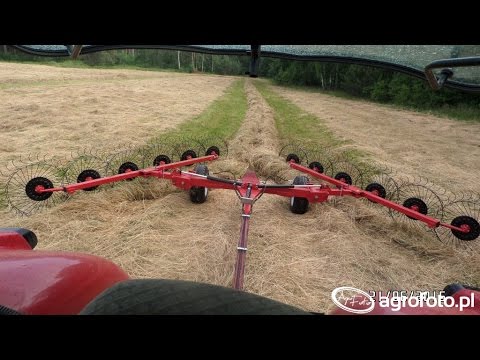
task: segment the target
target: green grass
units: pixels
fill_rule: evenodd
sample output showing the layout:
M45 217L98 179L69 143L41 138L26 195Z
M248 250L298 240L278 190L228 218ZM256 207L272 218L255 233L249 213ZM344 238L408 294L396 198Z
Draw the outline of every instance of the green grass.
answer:
M332 131L330 131L320 118L304 111L290 101L278 95L269 88L269 82L265 81L258 81L254 84L261 94L266 100L269 105L274 111L274 115L276 126L282 141L299 143L306 142L327 148L333 148L350 143L336 138ZM365 159L367 155L357 150L349 149L344 152L354 161Z
M441 117L445 117L451 119L460 120L470 122L480 122L480 109L465 105L459 105L452 107L444 106L437 110L428 110L419 111L433 114L433 115Z
M266 100L269 105L274 111L274 116L277 129L282 140L291 140L304 141L314 140L321 144L330 147L338 146L342 144L341 140L336 139L332 132L325 126L319 118L311 114L307 113L291 102L283 98L270 89L268 83L264 81L256 81L255 85L257 89Z
M311 144L316 147L331 148L336 148L353 142L350 141L339 140L327 127L321 119L304 111L290 101L278 95L269 87L270 81L256 81L255 85L274 112L275 123L281 139L283 143ZM373 175L378 171L370 165L368 154L356 149L345 149L341 152L350 162L366 175ZM305 147L308 149L309 145Z
M182 124L175 129L154 138L152 141L156 141L160 138L178 135L184 136L201 137L216 136L226 140L231 138L236 133L245 117L247 109L247 100L244 88L244 79L240 79L235 81L226 91L222 97L216 100L201 114L189 121Z

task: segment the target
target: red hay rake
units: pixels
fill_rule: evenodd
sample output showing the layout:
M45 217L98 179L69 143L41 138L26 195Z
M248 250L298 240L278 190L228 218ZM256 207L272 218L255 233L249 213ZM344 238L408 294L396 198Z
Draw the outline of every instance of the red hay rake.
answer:
M341 153L319 149L308 152L297 146L290 145L283 148L280 154L291 168L304 174L294 178L293 182L282 184L260 181L254 172L249 170L241 179L233 180L210 175L206 163L217 159L221 153L227 154L226 142L221 146L211 145L211 139L184 139L176 144L163 142L139 148L126 149L109 156L96 152L79 154L63 166L53 166L51 161L43 159L18 168L6 181L5 195L11 209L23 215L29 215L45 206L49 206L66 199L78 190L91 191L101 186L142 177L151 177L168 180L176 187L188 191L192 202L203 203L208 198L208 189L225 189L234 191L242 203L241 225L233 283L234 289L243 289L249 224L255 202L264 194L273 194L290 198L290 211L300 215L308 211L309 204L323 202L332 198L348 196L367 200L372 204L378 204L387 209L393 219L406 222L414 226L431 229L442 242L458 245L472 245L480 235L480 207L477 196L466 195L448 200L426 181L396 180L391 173L383 169L355 165L348 157ZM183 172L180 168L195 165L193 170Z

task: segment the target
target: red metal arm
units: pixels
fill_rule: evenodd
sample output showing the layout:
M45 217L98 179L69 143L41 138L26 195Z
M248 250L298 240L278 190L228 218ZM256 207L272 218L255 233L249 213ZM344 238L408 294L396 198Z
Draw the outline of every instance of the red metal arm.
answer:
M200 162L211 161L217 159L219 155L207 155L209 156L200 157L168 164L165 164L154 167L133 171L111 176L90 180L75 184L67 185L62 187L43 189L38 190L39 193L64 191L70 193L74 193L75 191L124 180L139 177L147 177L149 176L163 178L168 178L172 175L163 171L191 165Z
M462 232L468 232L468 230L444 223L439 220L426 215L401 205L378 196L370 192L361 189L355 186L346 184L340 181L301 165L291 162L289 167L303 172L317 178L328 182L341 188L340 192L344 195L347 195L355 197L363 197L387 207L404 214L410 217L421 221L427 224L428 227L435 228L441 226ZM330 189L330 195L338 196L339 194Z

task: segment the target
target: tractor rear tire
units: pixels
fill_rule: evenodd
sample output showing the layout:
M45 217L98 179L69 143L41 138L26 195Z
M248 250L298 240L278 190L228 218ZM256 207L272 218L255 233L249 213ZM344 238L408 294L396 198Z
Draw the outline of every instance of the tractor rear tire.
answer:
M208 188L204 187L192 187L189 192L190 200L194 203L202 203L206 201L208 194ZM202 164L199 164L195 166L194 172L201 175L209 175L209 171L207 166Z
M79 315L308 315L312 314L298 308L257 295L220 286L188 281L156 279L137 279L122 281L101 293L94 299L81 311Z
M307 198L297 197L292 197L291 200L290 205L290 209L292 213L299 214L303 214L307 212L308 208L309 202ZM309 181L308 177L304 176L296 176L293 182L293 185L306 185Z

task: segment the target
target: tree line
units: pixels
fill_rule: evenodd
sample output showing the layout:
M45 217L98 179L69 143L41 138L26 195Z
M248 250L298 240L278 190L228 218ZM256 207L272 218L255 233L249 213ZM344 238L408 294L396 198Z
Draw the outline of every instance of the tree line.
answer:
M403 74L379 68L347 64L284 60L268 58L260 58L259 76L269 78L281 85L305 86L327 91L332 91L342 95L369 99L377 102L388 103L420 109L437 109L462 108L471 114L465 117L479 119L480 109L480 96L448 89L433 92L425 81ZM0 60L65 63L65 65L77 65L104 67L131 67L157 69L170 69L175 71L208 73L226 75L243 75L248 69L250 60L248 56L233 56L202 54L181 51L140 49L115 50L83 55L73 63L69 58L47 58L22 53L4 45L0 47Z

